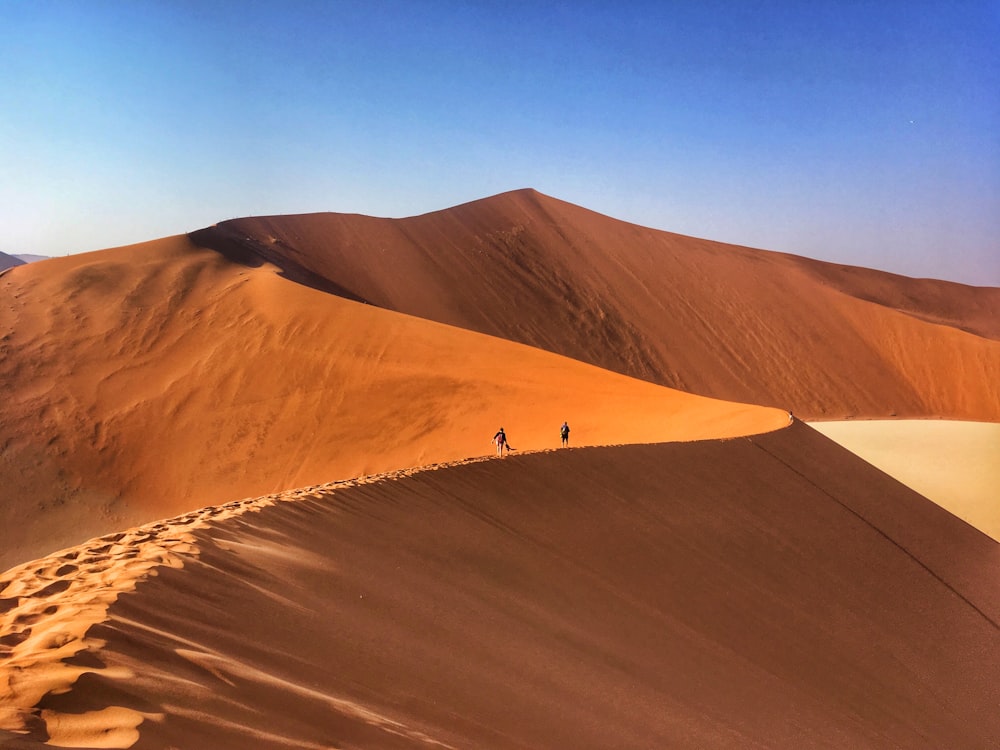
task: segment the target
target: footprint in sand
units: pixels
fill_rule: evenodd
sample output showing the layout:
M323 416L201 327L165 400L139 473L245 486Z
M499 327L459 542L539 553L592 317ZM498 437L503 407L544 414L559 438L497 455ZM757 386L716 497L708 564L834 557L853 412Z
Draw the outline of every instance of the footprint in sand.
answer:
M4 653L6 649L10 649L26 640L30 637L32 631L30 627L22 630L8 633L0 637L0 653Z
M50 605L40 612L28 614L21 614L14 618L13 623L14 627L21 627L34 624L41 619L49 616L58 612L59 607L55 605Z
M63 592L69 588L72 584L70 580L61 580L52 583L28 595L31 598L47 598Z

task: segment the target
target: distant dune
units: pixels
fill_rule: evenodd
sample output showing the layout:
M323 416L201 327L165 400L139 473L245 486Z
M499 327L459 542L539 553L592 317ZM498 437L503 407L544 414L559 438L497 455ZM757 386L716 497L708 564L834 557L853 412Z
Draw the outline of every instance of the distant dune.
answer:
M347 300L283 278L273 266L246 268L180 237L20 267L0 278L0 377L6 388L0 404L0 469L0 569L100 534L215 503L325 481L490 453L494 431L505 425L515 448L523 450L557 446L559 424L569 419L572 445L688 440L767 431L788 424L785 412L691 396L518 344Z
M581 362L646 381L733 403L765 404L805 417L880 416L942 417L1000 421L1000 291L849 268L643 229L525 189L415 218L395 220L332 213L229 221L190 235L15 267L0 277L0 374L6 390L0 406L0 467L8 478L0 492L0 567L99 534L213 503L321 481L486 453L488 436L504 423L521 449L549 445L564 418L574 423L573 445L691 439L772 429L781 416L765 410L737 425L680 405L679 395L582 366ZM651 418L635 420L647 398Z
M0 747L291 748L983 748L1000 746L997 682L1000 665L1000 544L791 416L815 418L945 418L1000 424L1000 290L908 278L643 229L526 189L407 220L331 214L239 219L182 236L10 268L0 275L0 555L0 580ZM516 451L496 459L489 439L502 424ZM571 451L558 447L562 421L569 420Z
M342 214L321 214L238 219L192 234L193 240L246 264L276 263L292 278L374 305L514 340L667 386L721 399L787 408L804 418L885 417L934 417L1000 421L1000 289L918 279L686 237L625 223L527 189L412 218L394 220Z
M1000 660L1000 546L800 423L760 437L690 443L552 451L293 493L196 513L40 560L0 578L1 595L17 601L0 619L19 679L0 701L0 716L29 730L17 747L46 740L65 745L150 748L679 748L988 748L1000 741L996 694Z
M52 256L39 255L35 254L17 254L13 256L21 260L26 263L38 262L39 261L48 259Z
M0 252L0 271L26 263L27 261L15 256Z

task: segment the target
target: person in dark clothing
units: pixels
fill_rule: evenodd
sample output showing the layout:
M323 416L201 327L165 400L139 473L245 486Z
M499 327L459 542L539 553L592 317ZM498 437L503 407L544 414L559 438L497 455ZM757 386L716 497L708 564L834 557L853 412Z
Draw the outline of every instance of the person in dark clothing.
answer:
M568 441L570 430L568 423L564 421L560 429L561 442L563 447L568 447Z
M497 456L502 456L505 447L508 453L511 449L509 444L503 427L500 427L499 431L494 435L493 440L497 449Z

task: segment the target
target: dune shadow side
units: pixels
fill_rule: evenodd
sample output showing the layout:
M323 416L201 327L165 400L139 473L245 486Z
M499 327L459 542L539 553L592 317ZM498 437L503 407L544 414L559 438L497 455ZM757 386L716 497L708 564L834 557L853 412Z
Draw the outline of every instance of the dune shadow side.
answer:
M998 662L997 599L992 587L1000 550L991 540L798 422L787 430L736 440L588 448L485 461L312 495L194 531L196 556L185 556L183 567L163 569L114 603L107 619L87 633L103 646L101 660L136 677L111 685L112 672L87 678L84 690L48 696L46 706L69 713L110 707L164 715L141 724L135 748L184 747L195 737L205 746L274 748L340 746L386 747L639 747L987 747L1000 735L991 697Z
M273 246L238 231L224 223L189 233L188 236L195 245L217 252L231 262L251 268L259 268L265 263L271 263L280 269L280 276L296 283L327 293L365 304L372 304L369 300L339 284L307 268L289 256L295 251L278 242Z

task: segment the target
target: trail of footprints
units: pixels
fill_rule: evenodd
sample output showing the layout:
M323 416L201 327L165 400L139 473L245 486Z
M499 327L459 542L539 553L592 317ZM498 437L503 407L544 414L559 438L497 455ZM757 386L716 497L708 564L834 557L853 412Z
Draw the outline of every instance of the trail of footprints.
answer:
M66 660L87 649L97 650L104 644L85 637L88 629L106 618L107 609L121 593L134 589L137 583L162 566L182 567L184 558L198 555L192 532L216 521L259 510L275 503L327 497L338 489L399 479L412 474L495 459L484 456L331 482L199 509L176 517L93 539L83 544L10 569L0 575L0 728L23 733L42 722L36 706L48 692L68 690L80 675L98 668L67 664ZM101 672L109 676L127 678L128 674L109 674L109 669Z

